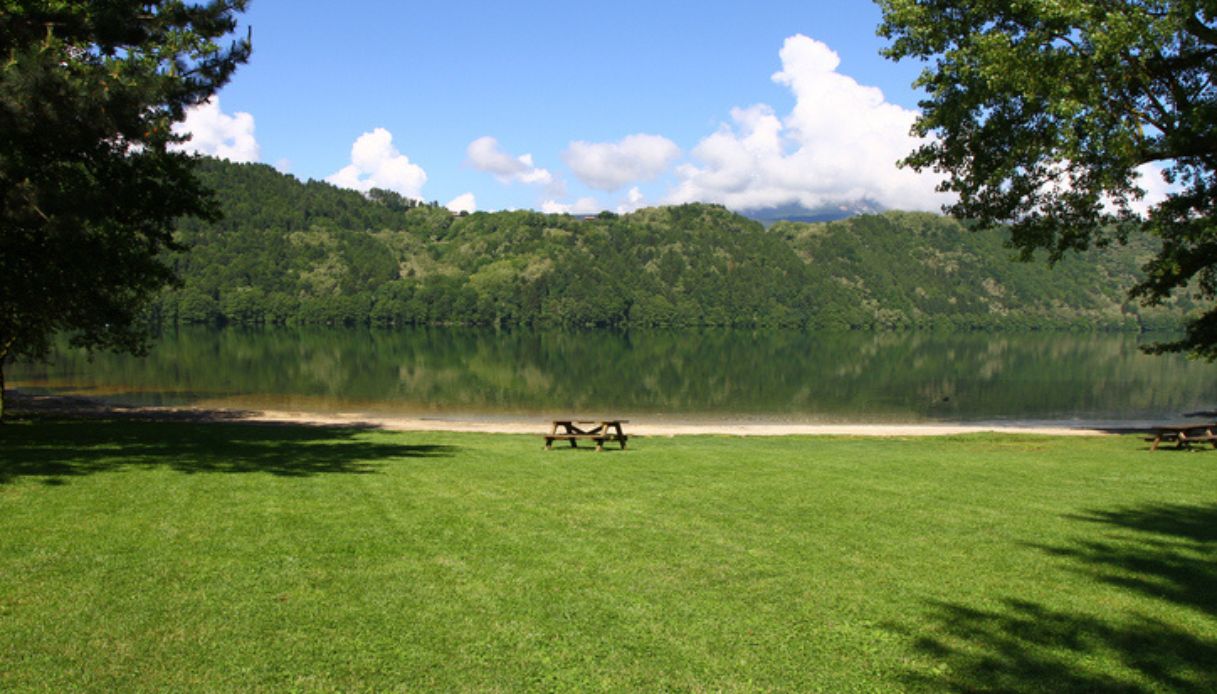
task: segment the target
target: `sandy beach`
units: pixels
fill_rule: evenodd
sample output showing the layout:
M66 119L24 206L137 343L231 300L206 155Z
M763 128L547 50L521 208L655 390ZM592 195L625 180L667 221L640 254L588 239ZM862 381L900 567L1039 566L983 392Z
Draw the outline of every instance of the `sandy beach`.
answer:
M14 391L9 393L12 414L49 414L88 418L109 417L182 421L274 423L331 426L358 426L400 431L437 431L544 435L550 427L547 417L512 417L465 415L426 416L355 412L318 413L313 411L203 407L137 407L114 404L98 399L77 396L37 395ZM846 423L814 423L683 419L679 416L666 415L661 418L634 418L626 426L626 432L632 436L724 435L733 436L774 436L807 435L913 437L994 432L1062 436L1098 436L1133 431L1143 428L1135 425L1103 426L1074 425L1067 423Z
M626 426L626 432L632 436L722 435L745 436L827 435L900 437L953 435L984 432L1018 433L1063 436L1094 436L1111 434L1113 430L1105 429L1059 426L1040 426L944 424L907 424L897 423L863 424L834 423L826 424L770 423L685 422L666 420L658 423L632 419ZM487 420L452 418L427 418L335 413L331 415L303 412L273 411L249 412L244 418L250 421L323 424L328 425L368 425L389 430L412 431L439 431L526 434L545 434L550 422L542 419L515 420L499 419Z

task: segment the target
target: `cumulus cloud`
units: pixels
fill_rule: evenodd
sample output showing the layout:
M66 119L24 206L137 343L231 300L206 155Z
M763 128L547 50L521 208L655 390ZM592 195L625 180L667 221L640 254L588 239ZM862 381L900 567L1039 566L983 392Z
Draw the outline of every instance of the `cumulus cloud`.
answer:
M475 196L472 192L467 192L450 200L445 206L449 210L456 213L465 212L471 213L476 211L477 208Z
M617 212L623 214L635 211L645 206L646 202L645 196L637 186L630 189L627 193L625 199L620 202L617 207Z
M772 76L773 81L790 89L796 102L791 112L781 118L765 103L731 110L731 122L699 142L691 153L696 162L677 168L678 184L669 194L667 202L716 201L734 209L757 209L796 204L813 209L829 205L843 205L865 199L898 209L938 209L947 199L934 190L937 178L897 167L896 162L914 149L919 141L908 133L917 113L886 101L880 89L865 86L838 72L840 57L825 44L800 34L787 38L780 53L783 68Z
M549 170L535 166L531 154L525 154L515 157L504 151L495 137L485 136L475 140L468 145L467 152L468 161L478 170L493 174L503 183L519 182L527 184L549 185L555 181Z
M594 198L590 197L582 197L572 203L562 203L555 200L547 200L542 203L541 207L541 211L548 214L567 214L582 215L598 213L604 209L602 205Z
M592 143L581 141L572 142L563 154L563 159L579 179L588 186L599 190L614 191L632 183L653 179L663 173L680 155L680 148L669 139L658 135L644 134L634 134L614 143Z
M220 109L219 97L214 97L187 110L183 121L172 125L174 134L189 134L192 138L186 142L171 146L175 150L208 155L236 162L257 162L260 157L260 148L256 140L254 118L250 113L238 112L233 115L226 114Z
M421 189L427 180L427 175L421 167L413 163L393 145L391 133L382 127L361 135L354 143L351 149L351 163L324 179L337 186L365 192L375 187L394 191L411 198L421 198Z
M1147 216L1150 208L1162 202L1172 193L1179 192L1180 186L1166 181L1163 175L1165 168L1162 164L1143 164L1135 170L1139 177L1138 186L1144 190L1145 194L1142 199L1130 201L1129 207L1136 214L1143 217Z
M1147 217L1152 208L1162 202L1171 194L1179 191L1178 185L1169 183L1164 176L1167 165L1160 162L1142 164L1133 170L1134 183L1143 191L1143 197L1135 198L1131 195L1121 201L1110 195L1103 195L1101 202L1104 213L1118 215L1128 212L1143 218ZM1069 159L1052 163L1048 168L1048 180L1040 186L1039 192L1046 195L1061 195L1072 188L1074 180Z

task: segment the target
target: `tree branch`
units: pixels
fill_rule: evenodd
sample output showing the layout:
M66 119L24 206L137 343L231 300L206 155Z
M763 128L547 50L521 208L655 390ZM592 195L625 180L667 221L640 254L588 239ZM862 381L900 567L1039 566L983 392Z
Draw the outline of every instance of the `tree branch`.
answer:
M1199 17L1192 15L1184 22L1184 26L1188 33L1194 37L1212 46L1217 46L1217 29L1206 25Z

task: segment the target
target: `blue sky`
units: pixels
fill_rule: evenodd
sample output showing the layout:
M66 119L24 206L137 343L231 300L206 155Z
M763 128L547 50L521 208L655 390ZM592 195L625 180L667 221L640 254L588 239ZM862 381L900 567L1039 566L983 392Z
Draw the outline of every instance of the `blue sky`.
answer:
M780 205L843 205L865 197L890 207L937 209L932 180L895 168L894 161L916 143L906 134L918 98L910 86L920 66L893 63L880 57L879 11L871 2L612 2L334 2L254 0L242 21L253 27L254 55L208 108L200 109L187 123L198 151L272 164L301 178L325 179L350 187L386 186L415 197L483 210L526 208L580 212L702 199L743 210Z

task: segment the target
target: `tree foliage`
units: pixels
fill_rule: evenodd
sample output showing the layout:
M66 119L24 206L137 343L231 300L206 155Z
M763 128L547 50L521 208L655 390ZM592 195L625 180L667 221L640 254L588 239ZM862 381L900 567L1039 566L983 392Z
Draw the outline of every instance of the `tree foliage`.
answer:
M1129 306L1122 292L1139 278L1137 267L1155 251L1148 238L1138 238L1114 252L1063 258L1054 271L1039 264L1013 263L999 231L968 233L959 222L933 214L892 212L818 224L779 222L769 229L715 205L687 205L584 218L519 210L458 216L436 205L359 194L317 181L301 182L266 165L204 160L198 170L203 181L216 190L224 217L219 221L182 220L177 239L191 250L174 258L184 285L166 294L156 306L165 322L258 324L292 323L404 325L437 324L604 326L793 326L895 329L1150 329L1166 325L1171 312Z
M1160 251L1146 264L1146 276L1132 290L1133 296L1153 305L1178 292L1193 292L1211 305L1207 312L1189 323L1186 338L1159 348L1188 351L1217 359L1217 257L1217 93L1213 82L1217 68L1217 3L1205 0L879 0L884 16L879 32L892 41L885 54L894 59L917 58L928 62L917 84L928 92L914 132L929 139L904 161L917 170L932 169L947 174L943 189L959 195L947 211L985 226L1010 225L1013 243L1028 256L1036 249L1048 249L1056 260L1068 252L1127 238L1129 231L1140 230L1161 238ZM1163 176L1175 186L1167 199L1140 215L1136 209L1145 183L1138 175Z
M94 2L67 2L60 0L4 0L0 14L0 204L0 370L6 357L42 355L52 334L66 330L80 346L140 350L145 342L141 321L148 299L174 278L162 252L173 247L173 221L182 215L214 215L214 203L193 175L194 158L170 148L182 139L170 127L183 118L185 109L210 97L249 56L248 40L222 47L215 43L235 29L235 14L244 8L245 0L214 0L204 5L175 1L110 0ZM0 374L0 415L4 382Z

